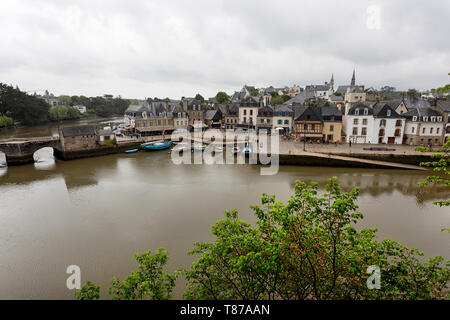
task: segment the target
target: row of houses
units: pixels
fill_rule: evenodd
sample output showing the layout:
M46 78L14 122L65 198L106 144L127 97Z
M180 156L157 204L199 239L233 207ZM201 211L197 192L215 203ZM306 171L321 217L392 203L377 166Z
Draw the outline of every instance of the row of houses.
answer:
M402 95L382 96L375 90L356 84L354 70L350 85L340 86L334 91L334 77L323 85L312 85L292 91L292 98L280 105L272 106L268 97L274 92L285 95L290 92L291 88L273 88L258 89L245 85L242 90L234 94L229 104L219 104L214 100L209 100L205 103L193 98L184 98L180 100L160 99L149 99L131 104L125 113L124 120L125 126L130 132L141 135L155 135L168 134L180 127L188 130L214 128L233 130L275 130L298 141L307 141L320 143L341 142L380 144L441 145L446 138L450 136L450 99L430 100Z

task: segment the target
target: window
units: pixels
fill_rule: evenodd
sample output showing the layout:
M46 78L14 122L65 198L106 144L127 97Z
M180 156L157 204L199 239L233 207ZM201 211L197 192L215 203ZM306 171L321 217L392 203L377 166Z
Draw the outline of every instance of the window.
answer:
M246 115L247 114L247 110L245 109L244 108L243 115Z
M412 119L412 121L417 121L417 116L413 116Z
M353 122L354 125L358 125L358 120L356 117Z
M402 125L402 120L396 120L396 125L397 127Z
M428 117L426 115L424 118L423 116L423 121L428 121Z
M361 133L361 135L366 136L367 134L367 128L365 127L363 127Z
M411 130L412 133L415 133L415 127L412 127Z
M433 128L430 128L430 134L434 133L433 132Z
M436 117L432 116L431 119L432 122L435 122L436 121Z
M386 120L384 119L383 118L380 122L380 126L384 126L382 127L386 126Z
M363 119L362 123L363 125L367 125L367 119Z
M391 116L391 110L387 110L387 115L388 117Z
M334 131L334 125L330 125L330 127L329 131L332 132Z
M436 128L436 134L439 134L440 128Z
M368 115L368 110L366 107L364 110L364 115Z
M311 130L314 131L315 129L315 124L311 124Z
M442 122L442 117L437 117L437 121L440 122Z
M282 120L281 119L276 122L280 125L282 124Z
M359 109L356 109L355 111L355 115L359 115Z
M358 133L358 128L357 127L353 127L353 135L357 135Z
M253 115L253 110L250 110L250 115Z
M394 134L396 138L397 137L400 137L400 129L396 129Z
M289 120L285 120L284 123L284 124L288 125L289 124Z
M425 134L425 132L426 128L423 128L422 133Z

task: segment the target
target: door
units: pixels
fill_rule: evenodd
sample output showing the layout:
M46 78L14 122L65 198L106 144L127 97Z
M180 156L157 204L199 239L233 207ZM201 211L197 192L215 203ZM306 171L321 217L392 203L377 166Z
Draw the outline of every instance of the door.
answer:
M387 140L388 144L394 144L395 142L395 137L388 137L388 142Z

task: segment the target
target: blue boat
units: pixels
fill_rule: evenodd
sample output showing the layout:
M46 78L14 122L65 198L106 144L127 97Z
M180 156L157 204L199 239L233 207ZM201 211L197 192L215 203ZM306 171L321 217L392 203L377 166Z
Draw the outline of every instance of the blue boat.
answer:
M126 150L125 153L130 154L138 152L138 149L129 149L131 150Z
M166 141L159 141L142 144L141 147L145 150L149 151L156 150L161 150L170 148L171 144L172 146L172 141L168 140L164 140Z

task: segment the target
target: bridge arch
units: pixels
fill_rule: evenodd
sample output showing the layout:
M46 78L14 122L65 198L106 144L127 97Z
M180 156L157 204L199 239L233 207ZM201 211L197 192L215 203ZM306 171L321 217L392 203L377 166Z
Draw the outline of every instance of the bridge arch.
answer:
M2 151L6 154L6 158L8 165L22 164L31 163L35 162L34 156L35 152L45 147L50 147L54 149L54 150L60 148L59 137L41 137L37 138L16 138L4 140L0 140L0 151Z
M54 154L55 152L53 147L45 147L45 146L33 152L34 165L36 169L41 170L49 170L54 168L55 166L55 156Z

